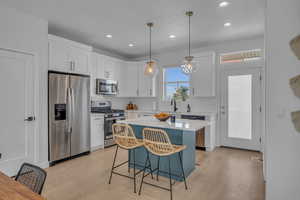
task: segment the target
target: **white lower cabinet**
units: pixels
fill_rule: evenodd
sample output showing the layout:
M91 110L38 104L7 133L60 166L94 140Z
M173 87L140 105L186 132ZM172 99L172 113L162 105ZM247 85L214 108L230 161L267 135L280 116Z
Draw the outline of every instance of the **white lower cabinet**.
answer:
M138 117L138 113L134 112L127 111L126 114L126 119L137 119Z
M104 148L104 118L103 114L91 114L91 150L94 151L98 149Z

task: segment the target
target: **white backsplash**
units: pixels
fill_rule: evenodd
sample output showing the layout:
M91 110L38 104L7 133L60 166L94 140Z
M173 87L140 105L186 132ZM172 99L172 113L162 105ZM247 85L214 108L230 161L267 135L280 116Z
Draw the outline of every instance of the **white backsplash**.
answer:
M217 110L217 106L216 108L217 103L215 98L195 98L191 99L187 100L189 101L177 103L178 111L179 112L186 112L187 110L187 105L190 104L191 108L191 112L216 112ZM157 110L162 111L173 111L173 107L171 106L170 102L158 102L156 98L135 98L130 100L132 103L137 104L139 110L153 110L153 102L157 102L156 103Z
M154 110L161 111L173 111L173 106L171 106L170 102L164 101L158 101L157 98L123 98L109 97L97 96L93 96L92 95L91 100L107 100L112 102L112 108L117 109L125 109L128 103L131 102L137 105L138 106L138 110L150 111ZM216 112L217 110L217 106L216 108L217 103L215 98L194 98L190 99L185 102L177 102L178 113L179 112L186 112L187 110L187 105L190 104L191 110L191 112Z
M111 101L112 105L112 108L115 109L125 109L127 104L128 104L130 100L128 99L130 98L121 98L111 97L97 96L93 96L92 95L91 100L104 100Z

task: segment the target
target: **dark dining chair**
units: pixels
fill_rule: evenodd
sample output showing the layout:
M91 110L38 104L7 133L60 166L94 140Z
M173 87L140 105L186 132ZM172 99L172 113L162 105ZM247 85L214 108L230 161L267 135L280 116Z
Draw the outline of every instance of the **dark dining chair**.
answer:
M47 174L46 171L41 168L31 164L27 163L23 163L16 177L15 176L15 180L31 189L34 192L38 194L41 194L46 178Z

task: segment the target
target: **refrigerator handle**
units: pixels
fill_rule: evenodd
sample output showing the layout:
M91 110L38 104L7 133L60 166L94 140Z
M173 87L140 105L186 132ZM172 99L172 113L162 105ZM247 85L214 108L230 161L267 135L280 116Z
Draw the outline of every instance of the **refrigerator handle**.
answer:
M72 119L72 102L71 98L72 100L71 93L71 88L67 88L67 132L70 133L71 133L72 129L71 131L72 127L71 125Z
M75 117L74 118L75 112L75 100L74 89L72 88L70 88L71 92L71 114L72 118L71 116L72 121L71 122L72 122ZM72 130L72 123L71 123L70 124L71 128Z

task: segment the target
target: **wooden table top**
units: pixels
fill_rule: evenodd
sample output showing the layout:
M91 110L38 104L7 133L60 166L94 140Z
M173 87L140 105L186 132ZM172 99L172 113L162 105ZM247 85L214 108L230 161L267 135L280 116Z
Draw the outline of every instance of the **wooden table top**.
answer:
M30 189L18 182L12 179L4 174L0 172L0 200L45 200L44 198L30 190Z

